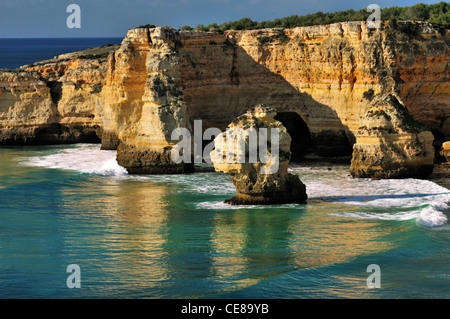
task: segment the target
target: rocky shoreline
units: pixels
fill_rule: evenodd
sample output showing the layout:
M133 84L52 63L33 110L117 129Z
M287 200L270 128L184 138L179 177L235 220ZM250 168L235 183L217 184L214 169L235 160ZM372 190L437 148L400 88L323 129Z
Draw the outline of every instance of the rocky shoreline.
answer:
M416 22L418 33L409 34L384 22L380 29L369 29L365 22L347 22L328 25L296 28L216 32L179 31L168 27L140 28L130 30L121 45L101 48L101 52L92 51L67 54L12 71L0 71L0 145L74 143L88 141L101 141L103 149L118 149L117 161L132 174L185 173L192 171L192 165L180 165L173 163L168 155L177 142L171 138L171 132L178 127L190 129L194 120L202 120L204 130L212 127L224 130L231 121L254 105L261 104L275 108L282 123L292 137L293 158L315 153L321 156L352 156L351 173L354 177L395 178L424 176L432 171L434 162L443 142L450 138L450 87L448 75L450 31L438 32L428 23ZM263 36L272 41L258 41Z

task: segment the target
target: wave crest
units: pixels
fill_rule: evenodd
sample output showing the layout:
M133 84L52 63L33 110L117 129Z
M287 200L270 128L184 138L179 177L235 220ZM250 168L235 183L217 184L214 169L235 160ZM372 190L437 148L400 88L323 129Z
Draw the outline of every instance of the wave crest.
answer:
M101 150L99 146L94 144L79 144L74 147L66 148L60 150L55 153L41 156L35 156L28 159L23 163L30 166L79 171L77 172L106 176L118 176L127 175L127 170L119 165L116 160L116 151L106 150Z

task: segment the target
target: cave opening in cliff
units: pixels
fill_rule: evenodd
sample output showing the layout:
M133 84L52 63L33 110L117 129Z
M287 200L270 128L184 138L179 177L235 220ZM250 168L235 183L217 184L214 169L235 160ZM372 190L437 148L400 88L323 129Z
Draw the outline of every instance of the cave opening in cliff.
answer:
M310 131L306 123L298 113L294 112L280 112L276 115L275 119L281 122L286 128L288 132L292 139L291 144L291 161L299 161L307 154L312 153L313 147Z

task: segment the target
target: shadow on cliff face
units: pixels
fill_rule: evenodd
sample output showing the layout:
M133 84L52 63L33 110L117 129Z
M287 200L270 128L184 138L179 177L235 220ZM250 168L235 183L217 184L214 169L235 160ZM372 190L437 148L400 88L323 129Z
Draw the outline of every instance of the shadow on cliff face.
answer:
M49 81L48 80L47 85L50 89L50 92L51 98L54 104L57 105L62 96L62 87L63 83L60 81Z
M283 123L292 139L291 144L291 161L298 161L302 159L302 157L313 151L313 146L310 132L306 123L296 112L278 112L275 119Z
M439 152L443 149L442 148L443 143L447 140L444 133L443 133L436 129L432 129L429 131L431 131L434 137L433 146L435 150L435 163L444 163L447 161L445 157Z
M261 45L260 64L241 47L226 41L221 44L205 45L201 55L192 53L189 45L179 48L180 52L183 87L183 96L188 108L188 112L191 123L195 120L203 120L203 131L210 127L216 127L224 131L229 123L235 118L258 104L263 104L277 110L278 114L277 119L281 121L287 129L292 138L292 160L298 160L308 153L314 153L318 155L327 157L351 155L354 136L342 123L337 113L328 105L323 104L315 100L308 94L300 91L290 83L281 75L270 70L263 64L270 56L270 52Z

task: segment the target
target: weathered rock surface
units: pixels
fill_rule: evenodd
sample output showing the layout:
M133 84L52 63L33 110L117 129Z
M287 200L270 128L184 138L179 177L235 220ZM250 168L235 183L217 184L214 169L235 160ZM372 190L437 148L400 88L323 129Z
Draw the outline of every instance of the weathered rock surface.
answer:
M48 142L35 134L31 127L46 127L53 122L69 132L50 135L57 141L79 141L90 132L101 137L103 149L116 149L120 143L118 159L129 171L142 172L161 171L156 166L175 142L170 139L169 132L176 127L187 127L198 119L203 120L203 128L216 127L223 130L232 119L259 103L269 106L276 106L279 117L287 127L302 128L292 138L292 149L307 149L323 156L351 155L359 156L369 152L373 159L382 157L381 138L364 138L365 115L374 107L372 100L387 94L395 95L416 121L427 126L437 138L435 146L450 138L450 105L448 73L450 31L442 35L425 23L415 23L417 32L409 34L383 23L380 29L368 29L365 22L348 22L328 25L296 28L217 32L199 32L179 31L169 28L131 29L119 48L113 48L107 58L85 60L70 54L59 61L50 61L27 68L41 73L38 89L31 98L32 83L24 97L12 94L10 89L17 80L7 74L3 76L4 96L0 96L2 143L31 142L30 136L38 136L34 141ZM25 106L28 97L34 100L33 107L43 110L35 119L31 107L14 107L19 100ZM425 162L408 160L411 169L416 163L420 172ZM389 139L393 136L382 129L379 134ZM173 165L174 171L184 171L184 167ZM162 167L172 167L170 162L162 161ZM431 135L413 133L428 140ZM424 144L411 142L409 148ZM36 123L29 126L30 116ZM405 138L405 131L396 132ZM421 153L421 146L412 152ZM352 147L359 138L355 151ZM376 153L369 148L380 148ZM370 175L373 170L366 170L366 175Z
M450 162L450 141L447 141L442 144L442 150L440 152L445 158L447 162Z
M236 119L228 126L228 130L215 138L215 147L210 156L216 171L229 173L237 191L237 195L225 202L234 205L259 204L302 203L306 203L307 197L305 185L301 182L298 176L288 173L288 166L291 154L290 149L291 138L282 123L274 119L276 113L274 109L258 105ZM261 129L268 129L267 145L271 146L265 151L270 159L264 160L259 157L252 160L250 153L252 148L261 155L261 151L256 144L256 139L252 143L251 134L258 136ZM269 131L275 128L278 132L278 140ZM234 133L237 138L231 143L226 140L232 138ZM279 151L274 153L275 142L277 143ZM240 140L246 142L240 144Z
M223 130L230 121L253 105L260 103L269 106L276 106L280 115L289 122L289 115L298 115L300 120L286 124L305 127L311 142L310 148L319 155L332 156L351 154L356 139L355 135L364 125L364 116L372 106L371 101L377 96L393 93L402 104L403 97L407 97L406 108L424 124L424 118L417 115L413 88L438 87L435 92L437 99L427 99L430 118L448 118L448 80L445 72L440 72L448 66L448 47L446 38L425 24L419 24L419 34L413 37L383 24L382 29L371 30L361 21L329 25L288 29L275 29L217 32L198 32L178 31L168 28L130 30L121 47L110 61L109 69L114 71L107 86L127 100L123 104L120 98L109 98L114 102L105 104L105 114L110 112L114 116L106 117L103 144L114 145L140 134L136 124L143 120L141 109L147 96L154 96L153 92L162 82L166 88L173 83L178 89L163 89L166 101L175 98L185 103L189 120L203 119L203 129L217 127ZM434 66L428 70L424 70L423 61ZM294 136L293 144L303 137ZM363 149L360 142L356 154ZM432 55L426 50L433 47ZM421 76L410 76L418 72ZM159 77L162 81L152 82ZM408 43L414 43L413 50ZM110 137L116 141L110 143ZM418 160L416 164L423 167ZM367 170L366 175L373 171Z
M450 189L450 140L443 143L439 153L443 158L443 160L434 165L433 173L427 177L436 183L442 186Z
M0 143L5 144L20 144L33 143L39 138L46 140L45 129L50 128L52 124L56 122L57 112L51 99L50 90L42 80L39 73L19 72L0 72Z
M449 65L450 49L449 51L450 29L442 36L428 24L421 23L420 28L420 33L414 36L397 33L390 33L389 37L390 41L395 41L395 45L391 45L391 62L395 67L399 94L404 104L415 120L431 129L436 136L441 138L441 143L450 139L450 119L449 96L450 92Z
M355 177L387 178L420 177L428 175L433 171L434 158L433 135L424 126L417 123L394 95L386 94L375 98L371 104L371 108L361 117L361 126L356 135L356 142L354 147L350 173Z
M102 113L101 92L107 68L107 58L93 58L87 59L81 58L84 51L62 55L53 59L23 67L19 70L9 71L0 71L0 144L44 144L90 142L98 142L100 138L103 124ZM102 51L111 51L117 47L112 46L102 49Z
M149 174L164 173L184 173L193 171L193 165L188 163L173 163L171 156L171 149L179 141L173 141L171 136L173 131L178 128L185 128L190 129L190 125L185 104L182 97L178 54L176 50L178 38L171 33L167 33L163 27L154 29L140 29L130 30L121 47L110 56L110 67L105 88L105 122L103 142L103 148L109 148L119 143L117 157L118 163L126 168L129 173Z

